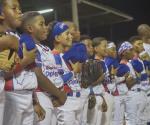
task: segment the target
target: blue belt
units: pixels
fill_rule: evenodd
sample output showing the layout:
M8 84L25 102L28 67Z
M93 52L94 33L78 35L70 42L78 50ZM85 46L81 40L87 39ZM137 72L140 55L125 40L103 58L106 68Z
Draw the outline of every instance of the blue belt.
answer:
M132 91L141 92L142 91L141 88L136 88L138 89L130 90Z
M80 97L81 95L81 93L79 92L70 92L66 94L68 95L66 96L74 96L74 93L75 93L76 98L77 97Z
M0 77L4 77L5 73L5 71L0 70Z
M149 97L150 95L150 93L146 95Z

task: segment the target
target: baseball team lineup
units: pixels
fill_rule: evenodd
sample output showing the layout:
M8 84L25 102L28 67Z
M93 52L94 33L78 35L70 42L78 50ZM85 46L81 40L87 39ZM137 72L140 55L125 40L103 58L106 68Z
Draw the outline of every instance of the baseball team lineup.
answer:
M0 125L150 125L150 26L147 24L140 24L137 28L137 34L118 44L115 43L100 35L92 39L89 35L81 35L80 31L74 22L68 20L64 21L52 21L47 24L44 16L36 11L29 11L22 13L20 2L19 0L0 0Z

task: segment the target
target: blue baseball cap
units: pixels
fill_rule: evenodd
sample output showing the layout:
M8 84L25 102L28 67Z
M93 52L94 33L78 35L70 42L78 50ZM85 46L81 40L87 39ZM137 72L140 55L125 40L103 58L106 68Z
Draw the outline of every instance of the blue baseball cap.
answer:
M78 62L82 63L86 61L88 58L86 47L83 43L77 43L73 45L68 51L64 53L63 57L65 61L69 63L69 61L73 62L74 63Z
M54 40L56 36L57 36L64 32L68 29L70 28L64 23L62 22L56 22L58 23L54 24L52 31L52 33L50 37L51 40Z
M23 58L23 48L22 44L25 43L27 51L28 50L29 51L35 48L36 48L35 42L34 41L31 35L27 34L28 33L23 33L20 38L19 42L20 44L18 52L19 57L22 58Z
M132 49L133 47L131 43L127 41L126 41L124 42L123 42L119 48L118 53L120 56L124 51Z

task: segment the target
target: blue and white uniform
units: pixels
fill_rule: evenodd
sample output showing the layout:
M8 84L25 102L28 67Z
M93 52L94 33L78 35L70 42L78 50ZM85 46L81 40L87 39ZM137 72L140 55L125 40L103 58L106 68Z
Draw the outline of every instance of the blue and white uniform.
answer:
M60 69L62 65L55 63L59 61L57 58L56 60L51 50L46 46L39 44L37 44L38 54L36 60L37 65L40 67L41 67L43 74L58 88L64 87L63 86L63 79L61 77L58 69ZM40 122L34 124L37 125L55 125L57 121L51 117L55 117L54 108L52 104L51 98L52 99L51 95L46 92L42 91L40 88L36 90L37 96L41 105L44 109L46 111L46 115L44 120Z
M68 79L64 80L64 84L69 87L71 91L68 91L67 94L67 99L64 105L60 107L57 108L57 115L58 125L78 125L82 123L80 123L81 121L81 112L82 108L81 93L80 80L79 80L80 78L78 74L74 74L71 70L66 64L66 63L63 58L63 54L60 54L60 55L62 62L62 67L64 70L64 75L67 74L72 73L72 74Z
M141 99L145 99L145 98L142 91L141 92L140 85L140 81L137 80L137 74L133 66L133 63L131 61L125 60L123 61L126 63L124 63L129 69L129 76L133 78L135 81L134 85L129 89L128 89L125 100L125 116L126 124L129 125L145 125L145 124L141 118L141 112L144 108L145 103L143 103L144 101L142 100L141 102ZM129 42L126 42L122 43L119 49L119 53L120 55L127 50L129 50L133 48L133 47Z
M5 85L6 93L5 111L4 114L4 120L3 124L6 125L33 125L34 115L32 95L33 91L37 86L37 79L35 73L30 69L24 69L24 70L17 74L14 74L12 79L6 82L6 87ZM10 34L20 39L20 38L16 33L10 32L8 33Z

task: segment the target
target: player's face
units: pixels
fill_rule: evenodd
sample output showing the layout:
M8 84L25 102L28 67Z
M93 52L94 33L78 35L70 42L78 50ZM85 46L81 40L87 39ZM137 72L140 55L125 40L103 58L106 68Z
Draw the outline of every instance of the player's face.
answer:
M21 24L22 14L18 0L6 0L5 3L2 14L4 16L5 22L8 26L10 28L16 29L16 28L20 27Z
M144 49L143 45L143 41L142 40L138 40L134 42L133 46L135 51L139 53L143 51Z
M83 41L86 47L88 55L91 56L93 56L94 52L92 44L92 41L89 39L87 39Z
M59 38L59 40L62 45L67 47L72 46L72 36L69 30L67 30L58 36Z
M134 49L133 48L128 50L127 49L124 53L125 58L126 56L126 59L130 60L133 59L134 55Z
M97 54L103 57L106 57L107 55L107 42L108 41L105 40L101 41L101 42L96 48L96 50Z
M80 32L77 27L73 24L69 27L69 30L73 38L73 41L79 41L80 39Z
M31 25L32 31L31 29L32 32L31 33L35 39L41 42L42 41L46 39L47 37L48 31L47 33L47 28L45 24L45 20L43 16L40 15L35 17L33 22L35 22Z
M111 47L113 48L108 48L107 51L107 56L109 56L115 58L117 57L117 54L116 47Z

